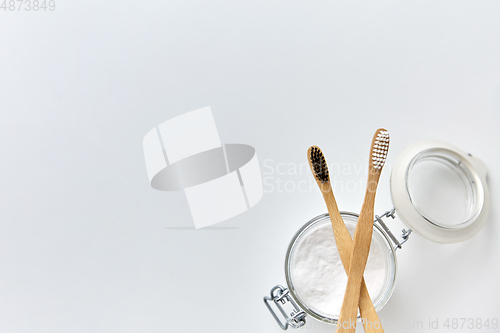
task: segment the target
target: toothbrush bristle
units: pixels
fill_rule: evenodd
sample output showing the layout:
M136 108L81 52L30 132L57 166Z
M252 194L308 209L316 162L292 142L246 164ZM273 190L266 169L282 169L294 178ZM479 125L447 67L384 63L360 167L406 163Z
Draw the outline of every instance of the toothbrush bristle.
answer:
M376 138L374 144L372 152L372 162L374 169L382 169L385 163L387 157L389 145L389 131L383 130L378 133Z
M317 147L311 147L310 154L310 158L312 166L313 166L315 177L322 183L329 181L329 173L325 158L321 150Z

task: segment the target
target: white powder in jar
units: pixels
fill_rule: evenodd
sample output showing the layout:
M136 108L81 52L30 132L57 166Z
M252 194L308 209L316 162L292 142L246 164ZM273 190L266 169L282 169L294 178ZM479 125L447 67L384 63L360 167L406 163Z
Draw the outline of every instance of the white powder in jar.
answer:
M338 318L343 300L347 283L347 277L338 252L330 220L326 220L327 223L321 223L306 232L300 239L297 244L291 259L291 276L295 290L301 300L314 311L326 317L333 318ZM369 255L364 275L365 281L371 298L375 305L386 284L388 263L387 254L374 236L372 240ZM355 222L345 219L347 227L352 237L355 230Z

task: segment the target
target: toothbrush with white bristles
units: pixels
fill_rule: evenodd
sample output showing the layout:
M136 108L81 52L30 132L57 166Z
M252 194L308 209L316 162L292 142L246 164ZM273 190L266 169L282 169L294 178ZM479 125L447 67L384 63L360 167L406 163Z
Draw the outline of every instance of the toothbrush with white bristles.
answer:
M354 333L356 329L357 311L360 299L360 289L369 253L373 231L374 209L375 196L381 172L387 157L389 145L389 132L384 129L378 129L375 133L372 142L370 151L369 170L367 185L363 206L357 223L353 240L354 242L352 254L350 261L347 286L337 326L337 333Z

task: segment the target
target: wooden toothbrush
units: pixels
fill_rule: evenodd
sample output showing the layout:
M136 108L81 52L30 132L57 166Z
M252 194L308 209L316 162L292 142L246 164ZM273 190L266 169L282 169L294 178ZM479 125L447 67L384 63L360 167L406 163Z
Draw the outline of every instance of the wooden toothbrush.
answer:
M335 239L342 263L346 272L349 273L350 260L354 243L341 216L333 193L330 181L328 167L324 156L320 148L316 146L313 146L308 149L307 154L310 168L321 191L328 210L334 233ZM359 308L364 327L366 332L375 333L384 333L367 289L364 279L362 279L359 301Z
M341 310L337 327L337 333L354 333L356 329L357 310L360 299L360 290L364 272L370 248L373 230L374 210L374 202L379 178L387 156L389 144L389 133L384 129L378 129L375 133L372 142L370 151L368 181L363 206L356 227L354 237L354 244L350 261L350 268L348 278L347 286Z

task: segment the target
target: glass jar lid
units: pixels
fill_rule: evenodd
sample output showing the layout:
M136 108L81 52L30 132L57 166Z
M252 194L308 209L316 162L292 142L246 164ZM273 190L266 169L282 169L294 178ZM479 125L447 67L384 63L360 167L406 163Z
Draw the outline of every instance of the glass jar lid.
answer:
M486 177L487 172L484 163L450 144L444 142L432 140L426 140L407 147L397 158L391 173L391 197L400 218L411 228L427 238L440 243L451 243L463 241L473 236L484 226L489 208L489 198Z

